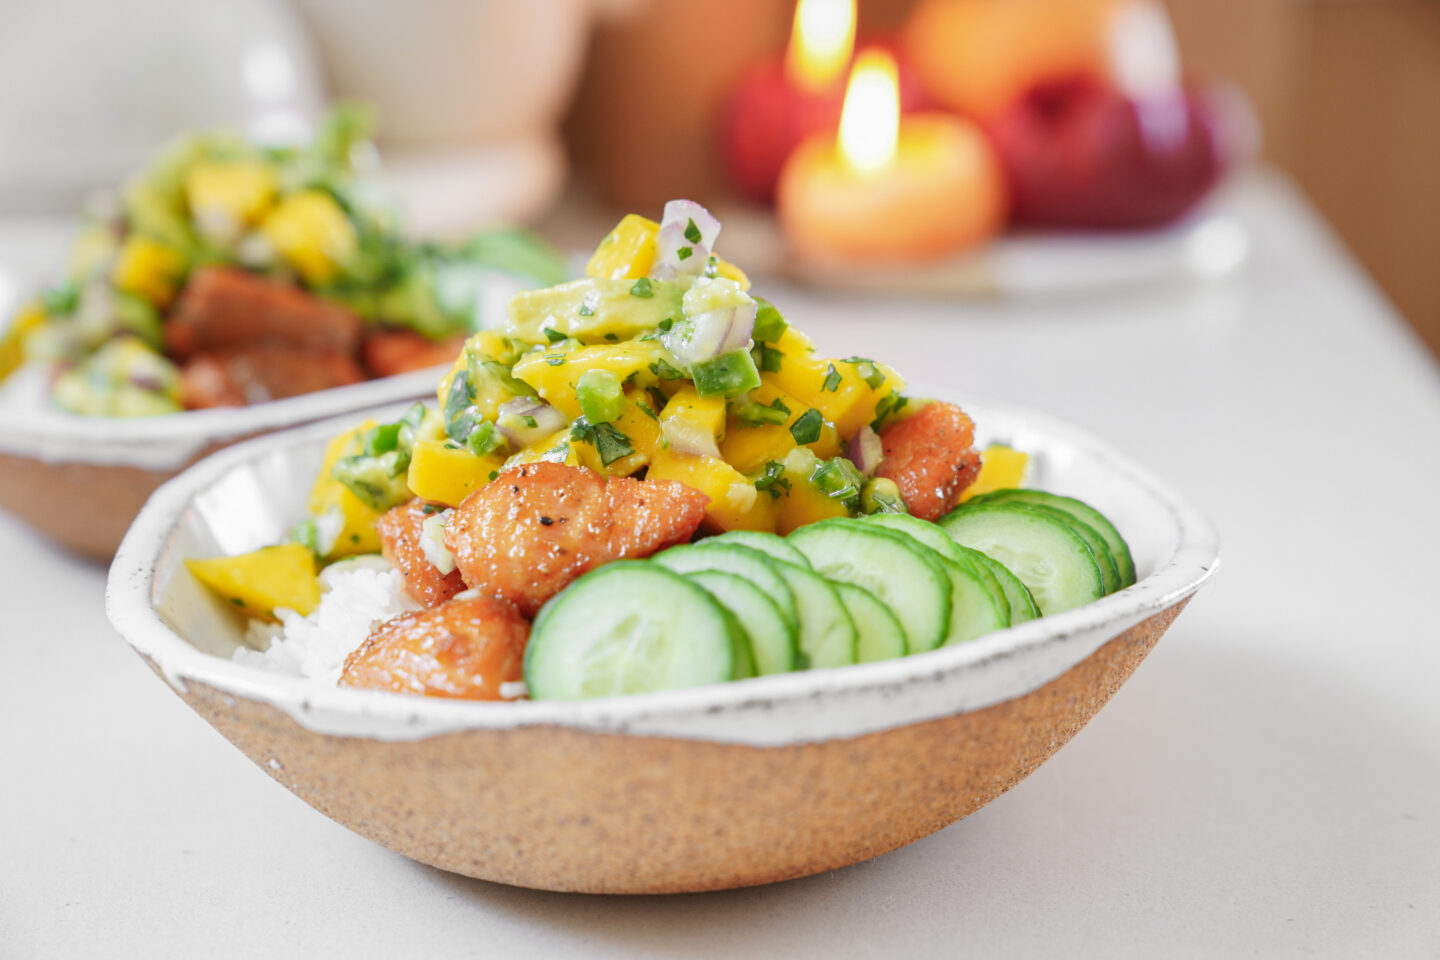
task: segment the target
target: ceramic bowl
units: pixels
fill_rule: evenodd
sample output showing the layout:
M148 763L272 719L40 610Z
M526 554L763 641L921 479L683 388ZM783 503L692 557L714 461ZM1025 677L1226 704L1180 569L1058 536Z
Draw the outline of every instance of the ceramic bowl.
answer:
M1084 498L1109 515L1130 542L1141 580L1099 602L937 651L868 665L767 677L674 692L581 702L466 703L333 687L238 664L230 658L243 630L234 613L189 578L183 558L247 550L277 539L299 515L324 442L341 424L320 424L260 438L205 459L157 491L124 540L111 570L106 607L114 627L180 696L269 775L335 821L408 857L469 876L548 890L623 893L702 891L773 882L839 868L909 844L974 811L1020 781L1077 732L1125 681L1218 563L1217 534L1198 512L1143 470L1071 428L1020 409L966 401L983 441L1007 441L1034 454L1032 484Z
M0 506L44 535L85 556L108 562L145 500L158 486L207 454L242 439L407 398L431 397L442 372L436 368L246 407L183 412L154 418L126 419L73 416L56 410L43 401L42 384L7 384L5 402L0 404Z

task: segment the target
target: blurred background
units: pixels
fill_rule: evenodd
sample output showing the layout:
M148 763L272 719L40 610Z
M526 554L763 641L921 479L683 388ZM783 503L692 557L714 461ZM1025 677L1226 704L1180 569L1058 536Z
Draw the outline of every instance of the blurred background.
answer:
M685 195L713 207L727 226L721 251L754 272L926 293L993 296L1030 282L1005 270L1143 275L1177 250L1218 249L1209 268L1232 269L1244 256L1244 241L1207 222L1215 186L1267 166L1294 178L1433 351L1440 350L1440 3L1435 0L876 0L814 4L805 27L792 0L591 0L352 2L337 0L133 0L129 3L0 1L0 272L0 303L8 316L28 285L52 280L53 247L88 195L124 183L164 141L189 130L228 124L263 142L288 143L307 136L330 101L361 98L378 108L381 169L411 231L443 237L502 222L531 224L566 250L588 247L626 210L658 219L664 201ZM864 90L845 98L856 51L875 53L875 103L867 114ZM853 114L855 153L834 159L842 112ZM892 100L909 119L885 119ZM821 145L801 158L806 138Z

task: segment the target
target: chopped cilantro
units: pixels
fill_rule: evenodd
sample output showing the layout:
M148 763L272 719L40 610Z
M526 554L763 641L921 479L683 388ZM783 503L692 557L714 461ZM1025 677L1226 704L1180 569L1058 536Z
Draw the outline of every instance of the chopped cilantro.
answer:
M542 331L547 340L551 343L556 343L561 342L567 339L566 334L560 332L550 327L545 327Z
M684 234L684 237L692 244L697 244L702 240L702 235L700 230L692 218L689 218Z
M654 294L653 288L649 277L643 277L636 280L629 291L630 295L640 298L651 298Z
M909 403L908 398L891 391L876 404L876 415L870 424L873 430L879 431L887 419L895 415Z
M802 446L817 441L820 437L824 418L818 409L810 408L789 426L790 431L796 443Z
M842 381L842 377L832 363L827 365L825 378L822 383L821 388L822 392L836 392Z
M878 389L887 379L885 375L872 360L860 357L850 357L841 362L854 365L858 374L872 390Z
M753 485L757 491L769 491L772 497L777 499L782 495L782 491L788 491L791 485L789 480L783 476L784 472L784 466L782 462L772 460L765 464L761 476L755 479Z
M668 402L668 398L664 392L657 386L652 385L646 388L646 392L654 404L657 412L663 410Z
M605 333L603 339L610 342L615 342L619 339L617 335L613 333Z
M689 246L681 246L677 252L677 257L679 261L684 261L690 258L693 254L693 249Z
M545 364L552 366L558 366L563 365L567 362L565 357L562 355L551 355L545 357Z
M596 450L603 465L607 466L617 460L634 453L634 449L628 436L609 423L591 424L583 416L574 422L570 435L571 439L591 444Z

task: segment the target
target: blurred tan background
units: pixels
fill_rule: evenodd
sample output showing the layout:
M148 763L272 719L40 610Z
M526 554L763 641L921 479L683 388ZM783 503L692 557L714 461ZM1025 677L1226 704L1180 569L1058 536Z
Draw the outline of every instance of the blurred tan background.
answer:
M1262 156L1293 176L1436 355L1440 357L1440 0L1165 0L1176 26L1188 72L1203 79L1229 79L1244 89L1255 105L1264 133ZM685 117L708 124L711 110L681 109L681 102L705 83L695 75L697 59L718 77L736 75L761 51L780 51L788 35L793 5L772 0L728 0L726 18L705 17L695 0L673 0L647 7L644 18L619 17L597 27L579 92L566 124L566 139L578 175L603 182L600 192L619 202L676 192L652 177L669 175L691 192L708 182L717 190L720 173L695 136L665 165L643 164L650 179L642 184L626 177L626 157L601 170L586 143L633 143L637 151L676 150L674 142L659 144L660 116L670 130ZM865 0L860 5L860 35L889 31L911 8L913 0ZM626 102L652 102L654 110L618 112L596 108L602 101L623 95ZM650 72L637 72L633 52L638 46L654 54ZM681 37L700 29L703 55L694 46L674 43L677 27ZM595 125L600 119L630 128L599 137Z

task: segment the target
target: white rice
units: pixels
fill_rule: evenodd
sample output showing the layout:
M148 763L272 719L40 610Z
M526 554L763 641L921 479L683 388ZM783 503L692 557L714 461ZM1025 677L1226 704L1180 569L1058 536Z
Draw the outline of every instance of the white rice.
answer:
M375 623L421 608L405 591L402 575L383 557L373 555L354 558L331 565L319 574L323 594L318 607L307 617L290 610L276 609L280 624L252 620L245 639L249 646L236 649L234 659L240 662L284 673L312 678L333 686L339 679L346 657L363 643Z

